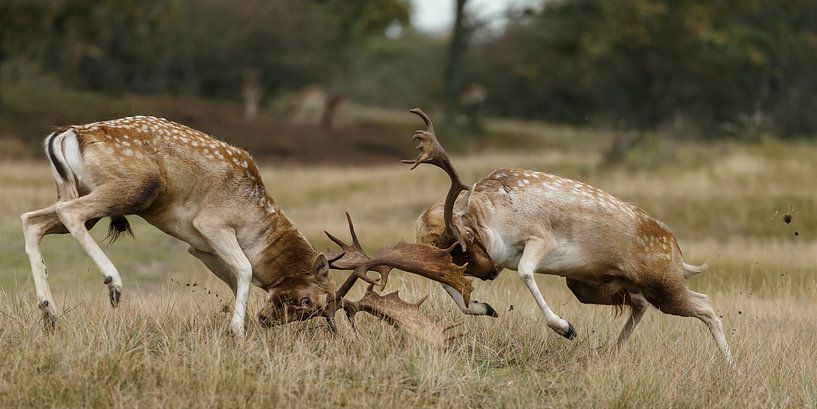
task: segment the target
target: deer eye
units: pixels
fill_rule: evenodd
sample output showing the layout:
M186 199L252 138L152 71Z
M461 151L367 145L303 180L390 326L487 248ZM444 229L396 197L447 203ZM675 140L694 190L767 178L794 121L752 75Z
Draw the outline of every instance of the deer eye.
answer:
M303 306L308 306L312 304L311 299L308 297L304 297L300 300L300 304Z

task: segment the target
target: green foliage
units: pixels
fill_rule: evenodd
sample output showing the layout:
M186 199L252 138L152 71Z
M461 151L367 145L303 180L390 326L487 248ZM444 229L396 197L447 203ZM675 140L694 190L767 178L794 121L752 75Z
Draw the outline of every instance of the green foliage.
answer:
M812 72L817 63L817 3L806 1L780 3L757 0L733 0L718 2L659 0L575 0L548 4L539 15L513 23L505 33L487 42L473 57L486 64L471 73L489 86L491 107L496 113L579 123L598 123L628 128L649 129L676 118L690 118L705 133L759 133L770 128L786 136L817 131L817 120L811 114L817 106L817 83Z
M67 85L114 94L125 92L182 94L234 99L239 95L243 77L250 70L260 71L263 88L269 94L310 84L326 82L345 70L354 54L349 52L367 38L381 34L391 24L407 24L409 20L409 4L401 0L336 1L248 0L239 3L227 0L143 0L12 1L0 3L0 63L3 57L32 60L54 73Z
M337 22L341 29L345 38L350 39L361 39L382 31L393 24L408 25L410 18L410 3L406 0L318 0L318 3L323 5Z
M352 98L359 102L390 107L404 111L407 107L420 106L431 106L435 94L441 87L441 75L442 68L441 63L446 42L416 35L410 35L397 39L373 38L365 43L352 63L349 76L353 79L349 84L349 93Z

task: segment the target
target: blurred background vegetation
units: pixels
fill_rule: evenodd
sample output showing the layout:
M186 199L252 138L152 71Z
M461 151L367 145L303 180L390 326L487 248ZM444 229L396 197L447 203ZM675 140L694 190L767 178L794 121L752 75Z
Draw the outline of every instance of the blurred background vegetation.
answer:
M323 146L329 140L345 144L353 157L373 160L400 154L384 137L392 130L385 114L368 112L364 107L402 110L419 105L437 114L452 133L478 140L484 133L484 118L512 118L610 130L606 158L617 161L657 133L663 139L758 138L766 134L784 138L809 138L817 129L817 8L815 1L728 0L713 2L689 0L552 0L508 2L505 11L485 14L470 0L451 0L449 6L455 18L449 31L430 33L416 29L411 17L424 2L403 0L142 0L1 0L0 15L0 146L7 156L39 154L37 146L49 127L137 113L161 115L205 130L264 156L296 160L313 159L312 151L282 144L275 136L301 134L307 145Z

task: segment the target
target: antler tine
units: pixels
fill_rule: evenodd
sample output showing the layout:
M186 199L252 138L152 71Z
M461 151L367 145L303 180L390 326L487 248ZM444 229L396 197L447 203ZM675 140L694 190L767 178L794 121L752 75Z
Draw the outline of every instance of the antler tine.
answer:
M451 180L451 185L445 201L444 214L446 233L450 238L454 238L460 245L463 252L465 252L467 247L467 243L453 223L453 208L460 192L469 188L462 183L457 172L454 168L447 153L438 141L430 118L420 108L414 108L409 111L419 116L425 123L427 127L426 131L416 131L412 139L418 141L417 149L421 151L418 156L414 161L406 160L401 161L407 164L412 164L411 170L415 169L419 164L424 163L432 164L444 170L449 176Z
M371 260L364 252L354 229L353 221L347 211L346 215L352 240L352 245L348 244L332 234L326 231L324 232L328 237L332 241L340 247L342 251L341 253L327 253L327 258L331 260L330 265L333 268L343 270L354 270L359 266Z
M354 227L353 222L349 213L345 211L345 213L349 227L352 240L353 244L354 247L362 250L362 248L355 231Z
M347 221L352 239L352 245L348 244L330 233L325 231L328 238L339 246L343 252L339 253L328 253L327 258L331 260L330 265L333 269L348 270L353 270L349 276L335 293L331 308L329 308L328 314L333 316L337 309L342 307L343 298L359 279L363 280L373 286L379 282L369 277L367 271L374 270L380 274L380 283L382 289L386 285L391 267L379 265L372 265L372 260L364 251L357 235L355 231L353 222L348 212L346 212Z
M427 127L427 132L429 132L435 135L435 131L431 120L428 116L422 109L418 108L414 108L408 111L421 117Z

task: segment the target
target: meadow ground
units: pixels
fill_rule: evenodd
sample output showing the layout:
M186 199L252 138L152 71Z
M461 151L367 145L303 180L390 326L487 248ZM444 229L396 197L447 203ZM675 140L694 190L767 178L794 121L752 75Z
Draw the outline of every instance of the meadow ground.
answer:
M110 309L101 276L70 236L49 236L42 242L61 319L55 335L46 337L41 327L18 217L21 212L50 205L56 195L44 162L4 162L0 168L0 407L410 407L817 407L817 188L817 146L766 141L756 144L676 145L669 151L635 156L630 166L603 167L596 148L579 143L554 142L532 152L471 154L453 158L466 180L474 180L496 167L521 167L542 170L585 181L641 207L673 228L689 263L710 262L710 271L689 281L690 288L709 294L726 330L738 364L731 370L722 360L703 323L690 318L668 317L651 308L624 350L614 355L609 349L625 318L615 318L612 308L579 304L559 277L538 276L538 284L553 309L576 325L578 337L570 342L550 331L516 273L507 270L494 282L477 282L474 298L491 303L500 313L499 319L463 316L438 286L416 277L397 274L388 285L410 301L431 294L422 310L440 320L459 324L462 335L448 350L417 342L373 318L364 319L356 332L342 323L339 337L330 336L322 322L315 321L265 329L249 319L246 340L229 337L224 306L233 304L229 289L186 252L186 246L132 217L136 239L125 238L106 250L126 280L122 307ZM436 169L409 170L397 164L373 167L263 168L267 189L319 250L331 248L323 229L348 238L342 211L349 210L369 251L402 238L412 240L416 215L446 193L447 179ZM250 318L261 302L261 291L253 292ZM782 220L786 212L794 217L789 225ZM101 239L104 228L92 232Z

